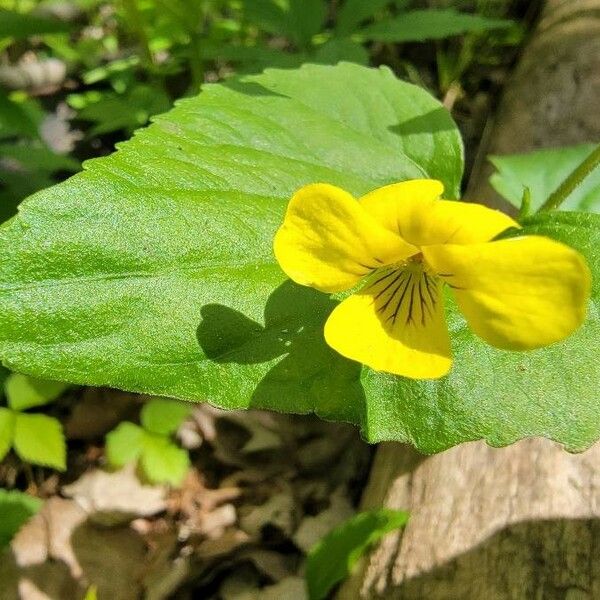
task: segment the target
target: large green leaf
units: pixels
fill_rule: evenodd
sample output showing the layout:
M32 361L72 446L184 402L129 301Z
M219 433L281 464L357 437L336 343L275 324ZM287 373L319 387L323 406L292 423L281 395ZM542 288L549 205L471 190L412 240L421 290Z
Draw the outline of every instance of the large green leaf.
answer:
M498 171L491 176L490 181L495 190L516 206L520 206L525 188L529 188L531 195L531 210L538 210L548 197L552 194L574 169L588 157L596 146L594 143L574 146L540 150L524 154L497 156L491 156L490 160ZM588 212L600 212L600 167L586 178L582 184L576 188L561 206L561 210L580 210Z
M477 32L510 27L513 22L502 19L494 19L466 13L460 13L450 9L426 9L409 11L401 14L394 18L375 23L361 30L360 35L367 40L386 42L415 42L449 37L467 33Z
M207 86L198 98L186 101L108 158L88 163L87 171L26 201L19 216L0 229L0 357L15 369L47 378L116 387L191 400L208 400L228 408L255 406L300 412L316 411L323 416L361 423L367 415L357 364L344 360L324 345L321 325L335 303L319 293L287 283L272 254L272 240L290 195L303 184L320 180L338 184L358 194L397 180L428 175L444 179L450 196L457 195L463 150L457 130L445 110L424 91L396 80L387 69L373 70L346 64L335 67L306 66L298 71L274 71L226 85Z
M370 440L393 439L412 442L423 451L436 451L466 440L484 438L494 444L505 444L527 435L547 435L578 451L591 443L600 435L598 387L598 288L587 324L568 341L529 354L497 351L476 340L454 309L450 308L456 364L450 376L438 382L418 382L373 372L337 355L323 343L322 325L337 301L313 290L287 282L272 256L272 239L291 193L306 182L327 181L359 194L395 180L427 176L443 179L451 196L457 193L461 164L461 144L454 125L440 105L421 90L396 80L388 70L373 70L346 64L336 67L307 66L297 71L268 71L262 75L206 87L198 98L187 100L109 157L89 163L85 172L26 201L17 217L0 228L0 355L7 365L23 373L84 384L109 385L129 390L198 401L207 400L225 408L255 407L297 412L315 411L323 417L357 423ZM580 248L597 274L600 227L594 215L559 213L528 224Z

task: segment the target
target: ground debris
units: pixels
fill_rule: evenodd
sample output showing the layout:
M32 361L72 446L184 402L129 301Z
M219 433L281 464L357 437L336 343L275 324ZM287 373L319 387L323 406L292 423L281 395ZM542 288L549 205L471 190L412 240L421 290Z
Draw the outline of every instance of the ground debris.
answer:
M101 468L104 461L102 437L124 414L134 421L144 398L107 390L81 390L86 405L94 416L105 407L107 413L100 425L88 421L76 402L66 420L70 437L83 440L69 458L81 474L76 481L68 483L48 474L35 487L51 496L43 508L18 534L0 570L0 598L82 598L91 584L97 587L99 600L127 600L142 597L152 600L203 598L207 600L306 599L302 569L306 551L328 530L353 512L372 454L352 427L324 423L313 417L300 417L262 412L229 412L202 405L195 408L178 431L178 438L190 452L192 466L180 489L143 484L133 465L112 473ZM4 593L5 582L9 582L10 593Z

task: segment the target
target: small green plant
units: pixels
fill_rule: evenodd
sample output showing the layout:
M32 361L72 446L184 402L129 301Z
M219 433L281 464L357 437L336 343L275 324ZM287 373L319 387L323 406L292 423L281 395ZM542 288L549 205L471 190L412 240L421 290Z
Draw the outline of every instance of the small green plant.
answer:
M369 548L385 535L406 525L409 517L407 512L383 509L360 513L343 523L328 534L310 550L307 558L306 569L306 579L309 596L309 600L324 600L335 585L339 583L349 575L357 562Z
M66 443L61 423L53 417L39 413L23 412L29 409L46 405L62 395L69 385L58 382L34 378L13 372L5 379L4 388L8 406L0 408L0 461L4 458L11 448L24 461L31 464L51 467L64 472L66 466Z
M39 499L24 493L17 491L11 491L0 488L0 551L7 545L18 531L32 516L38 512L42 505L42 501Z
M192 406L186 403L163 398L154 398L145 404L140 415L141 426L128 422L124 422L106 436L106 454L109 465L118 469L129 463L136 461L146 479L153 483L165 483L175 486L180 485L190 466L190 459L187 451L176 445L172 438L179 426L190 413Z

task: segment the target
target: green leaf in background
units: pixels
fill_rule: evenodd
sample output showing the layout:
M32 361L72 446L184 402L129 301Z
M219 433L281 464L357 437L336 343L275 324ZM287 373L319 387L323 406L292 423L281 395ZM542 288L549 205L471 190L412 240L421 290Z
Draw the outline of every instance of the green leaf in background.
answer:
M165 437L146 433L144 439L144 448L140 460L140 464L144 474L151 483L165 483L176 487L181 484L190 467L190 462L188 452L174 444L172 441Z
M106 439L106 454L109 464L113 467L120 468L138 459L143 449L143 444L144 432L142 428L132 423L126 421L119 424L117 428L107 434Z
M29 112L19 103L13 101L0 89L0 139L15 135L21 135L34 138L38 138L38 124Z
M4 392L4 383L9 375L10 375L10 371L1 365L0 366L0 398L3 396Z
M12 373L7 378L4 384L5 393L10 407L16 411L20 411L50 403L60 397L70 386L65 383L40 379L16 373Z
M312 37L320 31L327 14L327 6L324 0L245 0L244 5L245 14L249 21L259 26L266 31L278 36L286 36L296 43L300 48L309 48Z
M390 0L372 0L368 1L362 0L345 0L337 14L336 31L339 35L347 35L352 33L361 23L374 15L384 7L390 4Z
M34 464L46 466L62 471L66 470L66 444L61 424L57 419L41 414L16 413L15 422L13 446L16 453L23 461Z
M67 32L71 29L69 24L59 20L46 17L41 17L29 14L0 9L0 39L5 38L21 39L36 35Z
M149 432L165 436L168 436L176 432L178 428L191 412L193 406L189 403L163 398L154 398L146 403L141 412L140 418L142 426Z
M309 595L309 600L324 600L335 585L345 579L351 572L356 563L366 551L386 534L402 527L407 523L409 516L406 512L382 509L360 513L336 528L311 549L307 557L306 570L306 578Z
M323 324L337 301L313 290L287 282L272 255L272 241L292 193L306 183L324 180L359 195L393 181L428 176L444 180L450 197L458 193L463 153L457 130L444 109L424 91L395 79L387 69L373 70L345 63L336 67L308 65L296 71L273 71L206 87L199 97L186 100L111 156L88 163L85 172L24 202L19 216L0 228L0 357L11 369L41 377L213 403L224 408L259 408L304 413L313 411L325 418L354 422L371 442L388 439L411 442L424 452L435 452L464 441L482 438L498 446L532 435L551 436L573 450L582 450L600 437L598 385L599 291L596 283L588 322L568 340L545 349L523 353L499 351L476 339L452 305L448 310L456 362L449 376L438 381L415 381L376 372L340 357L323 341ZM600 282L600 215L562 213L549 215L544 232L581 250Z
M34 515L38 512L42 505L42 501L39 499L24 493L17 491L11 491L0 488L0 550L5 546L9 544L11 540L23 525Z
M288 21L292 27L291 31L292 39L302 47L306 48L310 46L311 40L314 35L320 32L327 15L328 9L326 0L288 0L289 4Z
M398 43L405 42L416 42L435 39L439 39L464 34L511 27L512 21L501 19L494 19L466 13L460 13L450 9L425 9L405 12L392 19L381 21L366 27L359 32L363 39L373 41Z
M597 144L584 144L575 146L535 151L525 154L498 156L490 156L489 159L498 171L490 177L490 182L495 190L515 206L520 206L524 188L529 188L532 202L531 209L535 212L577 166L582 163L595 148ZM559 208L564 211L579 210L589 212L600 212L600 169L596 169L569 197Z
M14 412L4 407L0 407L0 462L4 459L11 447L14 438L15 420L16 416Z
M339 62L351 62L363 65L369 64L369 54L363 45L357 43L349 39L344 39L334 38L316 47L310 56L310 60L304 62L312 62L322 64L336 64Z

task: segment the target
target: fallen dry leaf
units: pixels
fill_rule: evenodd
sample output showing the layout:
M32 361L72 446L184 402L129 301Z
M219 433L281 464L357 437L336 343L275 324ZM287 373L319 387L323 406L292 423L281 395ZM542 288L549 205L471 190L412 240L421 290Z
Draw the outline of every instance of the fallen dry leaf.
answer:
M11 542L11 548L18 566L25 567L43 563L49 558L62 561L68 566L72 576L76 578L80 577L82 572L71 545L71 536L74 530L86 520L87 514L80 506L71 500L67 500L57 497L53 497L46 501L40 511L24 525Z
M355 510L348 499L347 492L344 488L339 488L331 495L331 503L329 507L314 516L307 516L302 519L298 528L293 536L294 543L302 550L306 553L319 541L334 528L353 516Z
M99 469L89 471L73 484L63 487L63 493L72 498L85 510L93 521L105 525L114 525L128 522L137 517L155 515L167 509L167 488L163 486L142 484L137 476L133 465L129 465L119 471L110 473Z

